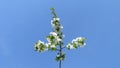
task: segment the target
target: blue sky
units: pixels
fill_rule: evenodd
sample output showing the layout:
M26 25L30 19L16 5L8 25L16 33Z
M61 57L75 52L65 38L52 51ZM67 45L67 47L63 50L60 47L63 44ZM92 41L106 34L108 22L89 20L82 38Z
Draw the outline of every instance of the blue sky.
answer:
M118 0L67 0L0 0L0 68L57 68L58 66L58 62L54 61L54 58L56 54L56 52L46 52L41 54L37 52L34 51L34 47L33 45L36 41L40 39L41 40L46 41L45 37L47 36L52 29L50 22L52 18L52 16L49 9L53 6L55 7L57 13L61 20L61 23L64 27L63 31L65 35L64 41L65 45L73 39L79 36L85 37L87 38L86 43L87 44L84 48L80 48L76 50L73 50L69 51L65 50L66 54L66 59L62 64L62 68L120 68L120 30L119 32L120 26L120 1Z

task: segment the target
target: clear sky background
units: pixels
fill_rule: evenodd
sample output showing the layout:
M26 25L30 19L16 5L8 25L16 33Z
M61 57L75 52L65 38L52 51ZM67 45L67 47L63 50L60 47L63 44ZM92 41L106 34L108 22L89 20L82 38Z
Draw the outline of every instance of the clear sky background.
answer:
M50 22L52 18L52 16L49 9L53 6L55 7L57 13L61 20L61 23L64 27L63 31L65 35L64 41L65 45L73 39L79 36L85 37L87 38L86 43L87 44L84 48L80 48L76 50L70 50L72 51L65 50L66 54L66 58L64 62L62 64L62 68L120 68L120 0L0 0L0 68L58 68L58 62L55 61L54 58L56 56L56 52L46 52L41 54L39 53L34 51L34 44L37 40L41 40L46 41L45 37L47 36L52 29Z

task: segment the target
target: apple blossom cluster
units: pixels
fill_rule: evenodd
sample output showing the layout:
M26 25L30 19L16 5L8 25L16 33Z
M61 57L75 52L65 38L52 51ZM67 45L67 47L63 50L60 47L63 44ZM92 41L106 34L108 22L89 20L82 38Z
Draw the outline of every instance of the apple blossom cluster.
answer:
M60 43L62 42L62 39L58 37L60 36L56 35L58 34L54 32L50 32L50 35L46 37L47 41L48 41L47 45L50 50L57 50L57 46L61 44Z
M50 50L54 51L58 50L58 47L57 46L61 44L63 44L62 39L63 39L62 30L63 27L60 23L60 18L57 17L55 11L54 13L54 9L52 10L53 18L51 21L51 24L53 28L53 31L49 33L51 34L48 36L46 36L46 38L48 42L49 43L45 43L41 41L38 41L35 45L35 50L41 52L45 52L43 51Z
M59 23L59 18L53 18L53 21L52 19L51 23L53 27L53 32L50 32L50 35L46 37L46 38L48 42L49 43L45 43L39 40L40 41L36 42L35 46L35 50L41 52L43 52L47 50L54 50L52 51L57 50L57 46L61 44L62 42L62 38L63 38L61 30L61 27Z
M65 53L62 52L60 57L60 53L58 53L55 59L57 61L66 59L65 58Z
M81 47L85 46L87 44L83 41L85 41L85 38L83 37L78 37L78 38L71 40L73 41L66 46L69 50L72 49L76 49L80 46Z
M39 40L39 41L35 43L34 47L36 51L43 52L47 50L49 49L47 48L49 47L45 46L44 42L43 42Z

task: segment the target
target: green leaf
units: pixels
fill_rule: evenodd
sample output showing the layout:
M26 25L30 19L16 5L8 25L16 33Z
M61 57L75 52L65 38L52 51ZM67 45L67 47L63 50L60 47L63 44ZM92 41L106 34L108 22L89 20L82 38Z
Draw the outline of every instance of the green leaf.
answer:
M58 49L54 47L53 47L51 48L50 49L50 50L55 51Z
M65 53L64 54L63 52L61 57L63 61L65 58Z
M73 46L74 48L78 48L77 44L74 43Z
M34 50L37 51L38 49L38 47L36 46L34 46Z
M55 10L54 7L51 7L50 10L54 11Z

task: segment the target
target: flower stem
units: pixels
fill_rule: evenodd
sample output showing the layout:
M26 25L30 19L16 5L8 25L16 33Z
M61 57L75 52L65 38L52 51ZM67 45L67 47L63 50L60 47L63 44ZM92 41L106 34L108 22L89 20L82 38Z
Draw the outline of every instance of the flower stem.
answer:
M59 54L60 52L60 57L59 68L61 68L62 58L62 45L60 43L60 49Z
M59 68L61 68L61 61L62 63L61 59L59 63Z

